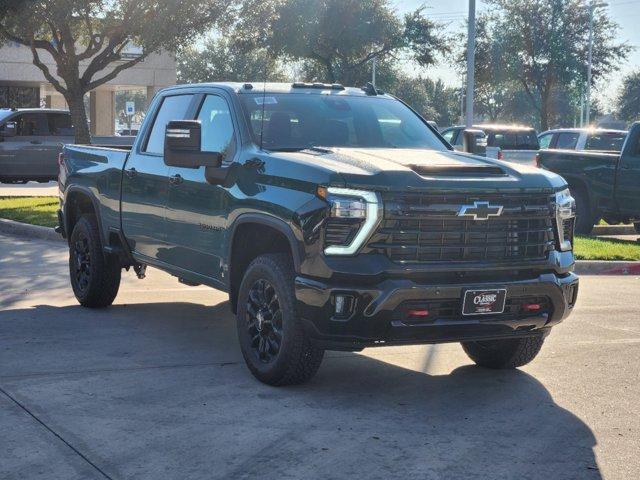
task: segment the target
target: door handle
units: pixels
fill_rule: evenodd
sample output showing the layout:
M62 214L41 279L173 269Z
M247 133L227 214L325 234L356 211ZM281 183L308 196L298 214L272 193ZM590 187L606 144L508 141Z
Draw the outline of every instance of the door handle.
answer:
M177 174L170 176L169 179L170 184L174 185L178 185L182 183L183 182L183 178L180 174Z
M136 169L132 167L133 168L127 169L126 168L125 173L128 178L133 178L137 175L137 171Z
M35 145L39 145L43 143L42 142L37 140L31 140L30 143Z

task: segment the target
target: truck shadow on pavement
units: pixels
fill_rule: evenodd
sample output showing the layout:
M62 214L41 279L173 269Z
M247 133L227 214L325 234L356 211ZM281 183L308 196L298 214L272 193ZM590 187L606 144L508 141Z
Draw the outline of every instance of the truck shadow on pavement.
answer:
M397 352L381 360L367 355L383 356L384 348L362 354L329 352L317 376L306 385L276 389L256 382L245 367L236 341L235 321L226 302L212 306L177 302L119 305L100 311L41 305L31 309L5 311L0 327L3 339L0 385L113 478L346 478L495 478L601 479L593 450L596 441L589 427L569 411L556 404L544 385L524 371L490 371L466 364L444 374L430 374L396 365L415 353ZM441 355L442 347L428 347L425 354L431 358ZM6 464L10 473L19 462L10 456ZM446 346L447 354L459 355ZM544 362L544 350L537 362Z

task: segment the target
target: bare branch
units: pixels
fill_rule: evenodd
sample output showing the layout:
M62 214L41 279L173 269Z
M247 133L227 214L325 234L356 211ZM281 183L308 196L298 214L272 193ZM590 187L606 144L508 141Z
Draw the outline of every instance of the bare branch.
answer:
M101 78L92 81L86 85L87 91L92 90L97 87L117 77L120 72L133 66L139 63L143 60L148 57L151 52L147 53L143 53L142 55L131 60L118 65L111 71Z
M57 91L64 95L67 93L67 89L63 87L61 83L50 73L49 69L40 59L37 49L33 44L30 47L33 57L33 61L34 65L40 69L45 77L54 87Z

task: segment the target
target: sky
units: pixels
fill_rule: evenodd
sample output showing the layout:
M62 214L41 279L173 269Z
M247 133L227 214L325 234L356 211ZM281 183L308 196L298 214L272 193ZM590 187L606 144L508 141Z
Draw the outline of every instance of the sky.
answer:
M608 0L607 10L613 20L619 24L619 41L625 41L636 48L629 56L628 60L621 66L620 70L614 73L605 81L600 81L593 96L600 98L606 107L612 107L624 75L632 71L640 69L640 0ZM414 10L424 4L427 6L426 14L433 19L448 24L448 31L453 32L464 31L468 10L468 0L395 0L395 5L398 12L403 13ZM423 73L432 78L440 78L449 86L461 86L462 80L452 65L448 65L443 61L440 65L427 69ZM487 7L484 2L476 0L476 11L481 11Z

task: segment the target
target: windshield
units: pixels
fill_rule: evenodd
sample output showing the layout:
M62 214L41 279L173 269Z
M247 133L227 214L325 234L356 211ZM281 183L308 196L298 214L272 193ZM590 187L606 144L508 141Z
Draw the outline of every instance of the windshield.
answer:
M270 150L296 150L314 147L398 148L448 150L443 143L416 114L399 101L385 98L307 94L254 94L240 96L249 121L255 143L260 145L261 131L263 148ZM263 104L264 102L264 123L262 120Z
M14 111L8 110L0 110L0 124L4 122L3 121L13 113L14 113Z

